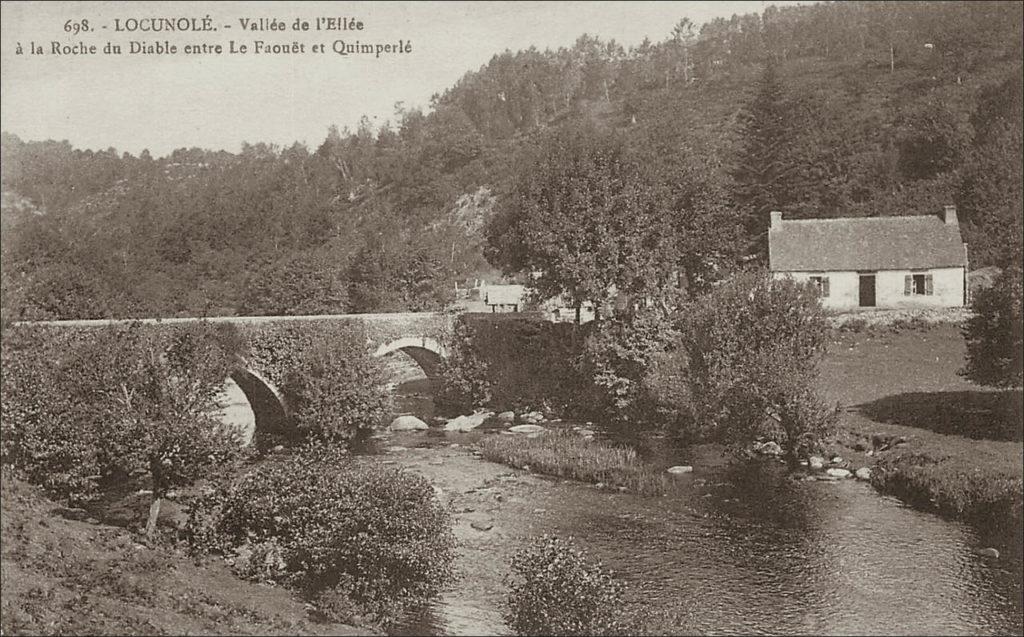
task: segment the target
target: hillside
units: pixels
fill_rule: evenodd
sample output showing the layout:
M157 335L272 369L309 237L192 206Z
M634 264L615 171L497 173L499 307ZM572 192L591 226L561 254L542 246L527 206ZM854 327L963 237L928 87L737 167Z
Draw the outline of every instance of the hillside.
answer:
M393 123L375 131L366 118L354 131L332 129L318 149L247 144L239 153L183 148L161 158L75 149L65 142L26 142L6 131L2 140L2 285L4 317L61 318L344 312L437 309L450 301L454 281L494 270L483 258L487 223L502 201L520 156L552 130L582 122L620 131L644 164L691 189L665 214L698 218L715 209L735 209L750 217L761 212L744 199L739 169L749 148L749 123L768 60L777 68L783 123L782 171L789 176L772 205L796 216L935 214L945 203L957 203L974 266L1000 265L1020 253L1022 4L1007 2L937 3L848 3L788 7L695 25L685 20L664 26L667 39L628 48L584 34L567 50L504 52L434 97L429 111L398 110Z

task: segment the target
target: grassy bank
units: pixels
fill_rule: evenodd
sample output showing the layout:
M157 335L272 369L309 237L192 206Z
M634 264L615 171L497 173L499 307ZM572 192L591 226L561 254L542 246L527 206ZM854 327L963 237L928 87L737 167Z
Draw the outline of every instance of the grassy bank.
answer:
M836 332L823 365L820 390L831 401L840 403L845 409L840 420L835 451L857 466L874 465L873 484L882 492L892 494L917 507L961 519L1001 525L1020 525L1024 500L1024 451L1020 392L998 392L972 384L957 374L964 364L964 343L957 325L936 325L898 332L860 333ZM905 444L879 449L872 439L906 439Z
M64 509L41 495L35 488L5 478L0 499L3 543L0 555L0 583L3 593L0 608L0 629L5 635L74 634L88 635L121 634L173 635L190 634L286 635L293 634L352 635L368 633L342 624L318 623L302 601L287 590L240 580L221 560L199 564L170 546L150 547L139 543L139 537L124 529L87 520L69 519Z
M563 431L551 431L535 438L499 435L486 437L477 444L485 459L516 467L529 466L530 470L548 475L615 487L621 487L630 492L646 495L659 495L665 492L668 479L664 474L646 465L639 459L635 450L614 446L594 440L588 440L575 433Z

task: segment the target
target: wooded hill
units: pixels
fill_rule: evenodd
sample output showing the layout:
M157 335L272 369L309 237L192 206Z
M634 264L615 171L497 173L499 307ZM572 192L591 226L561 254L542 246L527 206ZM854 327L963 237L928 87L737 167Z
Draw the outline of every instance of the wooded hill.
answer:
M365 117L355 131L331 129L318 149L248 144L238 153L184 147L162 158L77 149L63 141L24 142L11 131L2 135L2 301L4 318L83 318L230 314L298 314L437 309L450 300L455 279L496 271L483 259L486 225L507 191L519 157L553 129L584 123L619 131L646 166L681 185L666 205L690 235L681 245L716 245L716 257L737 262L753 254L769 208L801 216L938 214L946 203L957 203L974 266L1020 264L1021 229L1023 4L1015 2L845 2L784 8L712 21L698 28L687 20L665 25L666 39L629 48L583 34L570 49L503 52L432 99L428 110L397 109L394 123L375 131Z

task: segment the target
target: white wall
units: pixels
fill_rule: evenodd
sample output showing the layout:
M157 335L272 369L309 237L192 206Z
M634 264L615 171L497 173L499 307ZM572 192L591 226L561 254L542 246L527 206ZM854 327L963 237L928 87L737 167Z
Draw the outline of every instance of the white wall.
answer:
M889 308L918 308L959 307L963 305L963 267L954 267L915 271L903 270L885 270L876 272L876 307L884 309ZM829 296L821 299L824 307L838 310L855 309L859 307L859 273L852 271L840 271L838 272L808 272L774 273L776 277L792 276L796 281L808 281L811 276L827 276L829 280ZM932 275L933 283L933 295L904 295L906 275L923 273Z

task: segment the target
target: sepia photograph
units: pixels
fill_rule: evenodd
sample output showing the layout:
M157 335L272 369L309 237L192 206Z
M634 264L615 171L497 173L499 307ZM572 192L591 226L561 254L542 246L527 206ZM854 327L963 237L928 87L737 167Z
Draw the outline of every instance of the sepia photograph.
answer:
M1024 3L1016 0L470 1L0 1L0 635L1024 635Z

